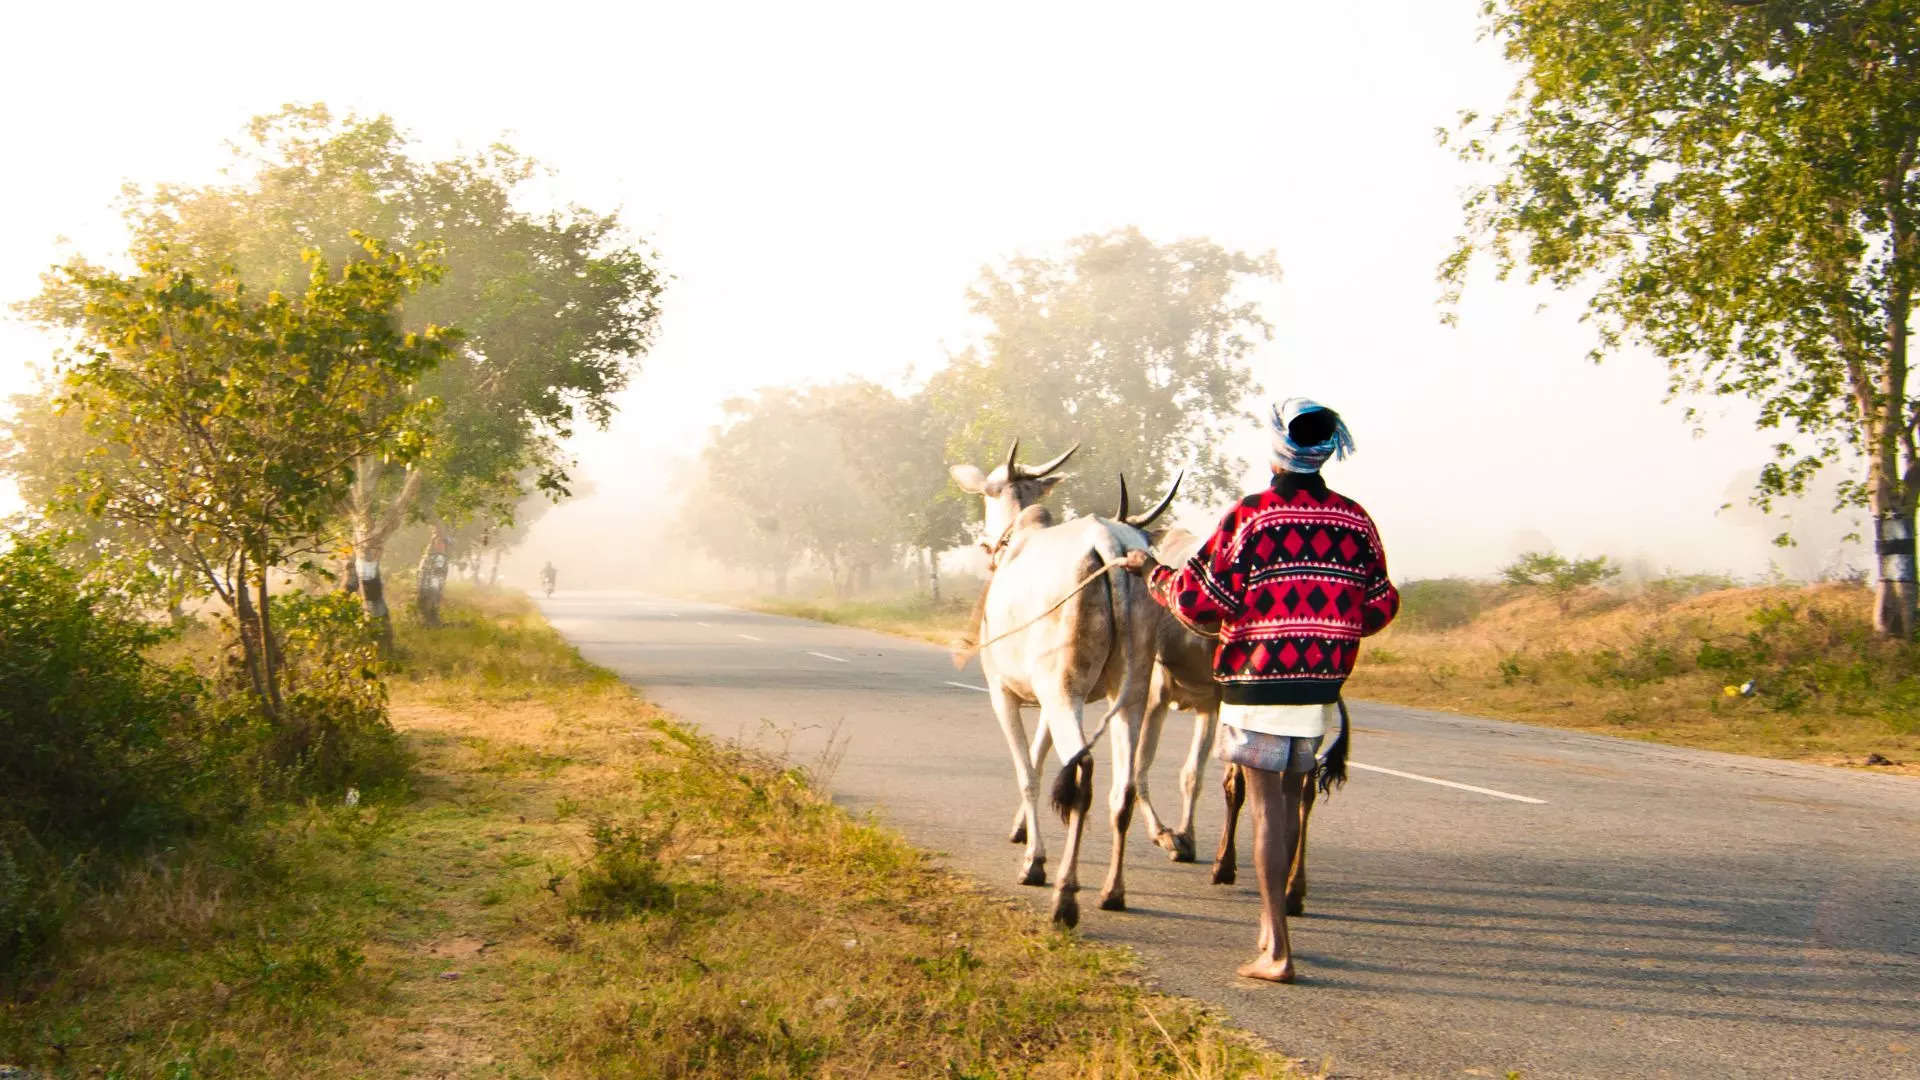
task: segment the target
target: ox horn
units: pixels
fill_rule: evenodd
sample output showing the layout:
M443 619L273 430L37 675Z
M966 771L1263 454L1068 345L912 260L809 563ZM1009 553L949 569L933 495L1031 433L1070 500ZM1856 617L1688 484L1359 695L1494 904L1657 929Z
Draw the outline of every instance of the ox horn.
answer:
M1167 510L1174 498L1184 477L1184 469L1175 479L1163 498L1150 510L1136 517L1124 517L1126 500L1124 482L1122 488L1122 520L1137 528L1144 529Z
M1123 473L1118 475L1119 485L1119 497L1118 508L1114 516L1114 520L1123 522L1127 520L1130 507L1128 488Z
M1008 450L1004 467L1006 479L1010 481L1016 478L1017 467L1015 461L1020 441L1017 436L1012 442Z
M1065 452L1054 459L1038 467L1017 467L1019 477L1025 479L1035 479L1047 476L1055 471L1077 452L1080 444L1076 443ZM1010 476L1014 475L1011 470L1015 467L1009 457Z

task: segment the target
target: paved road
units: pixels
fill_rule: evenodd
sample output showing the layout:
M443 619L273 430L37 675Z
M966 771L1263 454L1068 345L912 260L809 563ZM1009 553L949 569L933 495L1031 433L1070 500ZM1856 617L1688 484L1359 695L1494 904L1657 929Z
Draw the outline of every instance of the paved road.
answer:
M1089 828L1081 929L1088 937L1135 947L1162 988L1206 1000L1293 1055L1332 1061L1338 1077L1609 1077L1920 1078L1920 782L1574 734L1409 708L1357 703L1355 760L1368 766L1489 790L1492 795L1380 771L1356 771L1349 786L1315 812L1309 917L1291 923L1304 982L1287 988L1237 980L1232 967L1251 953L1257 899L1244 860L1239 887L1209 886L1204 865L1173 865L1135 829L1130 839L1128 913L1103 913L1092 905L1107 856L1105 828ZM785 751L803 765L839 759L829 779L838 803L873 810L953 865L1044 910L1048 891L1015 886L1020 851L1003 840L1016 799L1005 747L973 668L956 674L943 649L863 631L634 594L558 593L543 608L588 657L637 684L650 699L713 734ZM1173 717L1152 786L1169 803L1188 725ZM1217 840L1216 764L1200 823L1204 849ZM1106 754L1095 782L1104 805Z

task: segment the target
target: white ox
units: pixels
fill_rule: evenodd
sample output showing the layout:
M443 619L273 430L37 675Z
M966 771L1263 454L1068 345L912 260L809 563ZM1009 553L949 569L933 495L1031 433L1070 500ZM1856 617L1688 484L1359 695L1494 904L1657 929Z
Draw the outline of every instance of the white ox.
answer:
M1087 701L1104 698L1110 704L1102 724L1111 724L1113 771L1109 805L1113 834L1112 859L1099 906L1107 910L1125 909L1124 850L1136 794L1134 759L1143 730L1154 657L1155 605L1138 578L1112 567L1131 550L1146 550L1148 539L1133 523L1086 516L1055 525L1046 509L1035 505L1061 478L1053 473L1074 451L1032 470L1017 465L1017 439L1003 464L988 474L968 464L950 470L960 488L983 497L992 571L975 629L985 646L979 654L991 701L1011 753L1022 800L1021 818L1026 846L1021 883L1044 884L1046 855L1039 825L1039 765L1051 741L1064 767L1053 789L1053 803L1067 823L1067 839L1052 908L1053 920L1068 927L1077 923L1077 859L1092 792L1092 762L1082 720ZM1030 760L1021 707L1038 706L1041 718Z

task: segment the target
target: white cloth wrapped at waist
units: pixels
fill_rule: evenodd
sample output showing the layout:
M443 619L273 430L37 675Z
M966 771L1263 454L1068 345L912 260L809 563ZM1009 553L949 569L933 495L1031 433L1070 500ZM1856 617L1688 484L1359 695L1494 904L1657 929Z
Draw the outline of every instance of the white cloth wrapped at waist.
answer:
M1246 705L1222 703L1219 721L1243 730L1273 735L1297 737L1322 737L1337 725L1337 706L1332 704L1268 705Z

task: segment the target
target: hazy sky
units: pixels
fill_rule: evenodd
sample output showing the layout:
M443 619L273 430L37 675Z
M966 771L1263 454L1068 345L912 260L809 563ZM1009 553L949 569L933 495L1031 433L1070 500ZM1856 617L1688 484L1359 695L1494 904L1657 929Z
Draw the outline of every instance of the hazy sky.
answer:
M1487 572L1529 539L1666 566L1760 572L1773 554L1761 530L1716 514L1734 473L1758 465L1767 451L1743 406L1712 404L1708 434L1698 438L1662 399L1663 371L1645 355L1591 367L1577 302L1482 275L1470 290L1458 330L1438 325L1434 268L1459 227L1458 192L1470 177L1432 135L1463 107L1495 107L1514 81L1491 43L1477 41L1476 0L1311 4L885 4L37 5L11 11L0 57L11 166L0 179L0 298L27 296L66 236L90 253L117 250L112 202L123 180L209 181L244 120L293 100L390 115L434 145L480 145L502 137L556 169L555 194L597 208L620 207L673 273L660 339L611 429L576 442L593 495L553 511L536 527L528 557L584 530L612 540L657 518L664 460L697 448L723 399L769 382L859 374L891 382L937 365L970 331L963 293L982 265L1019 252L1056 253L1070 236L1135 224L1158 240L1201 234L1233 248L1276 252L1286 277L1266 308L1278 335L1258 353L1255 374L1273 397L1304 392L1344 411L1361 451L1328 475L1376 515L1399 577ZM49 347L31 330L0 327L0 392L19 390Z

